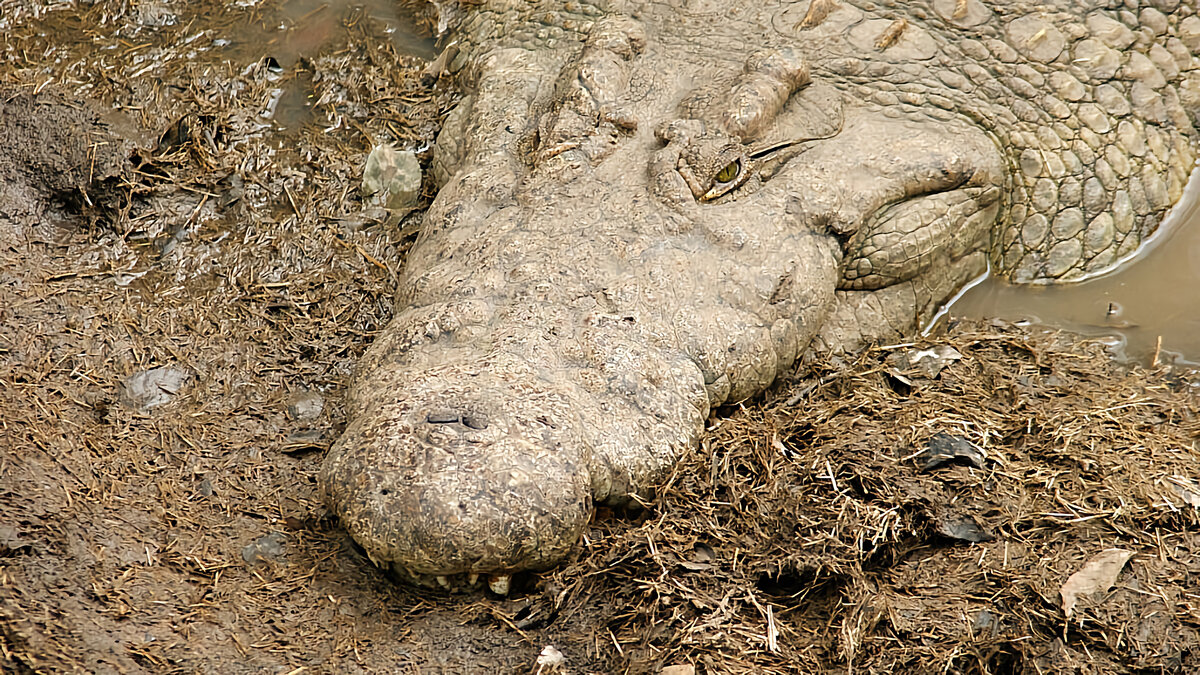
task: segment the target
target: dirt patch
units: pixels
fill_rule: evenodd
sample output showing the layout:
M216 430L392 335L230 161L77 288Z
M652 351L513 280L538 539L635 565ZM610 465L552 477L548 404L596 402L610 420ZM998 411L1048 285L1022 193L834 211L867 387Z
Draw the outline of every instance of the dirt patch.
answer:
M342 393L354 362L389 317L393 277L415 232L415 216L392 228L355 194L367 153L376 142L426 148L453 93L419 84L420 60L403 55L379 23L347 7L318 46L291 59L272 58L272 8L237 10L214 3L97 3L81 10L11 10L1 80L28 114L0 113L0 133L25 150L0 161L0 178L24 192L0 200L23 229L0 248L0 668L15 672L536 672L539 652L553 644L566 658L557 672L657 672L666 665L692 664L701 672L1185 673L1200 670L1200 461L1195 377L1187 373L1119 367L1099 343L1009 325L959 324L927 344L871 350L849 363L814 362L750 407L721 411L705 441L640 514L600 512L575 556L561 570L523 578L510 598L442 595L397 584L371 565L320 505L315 479L323 451L343 425ZM1110 585L1081 595L1068 621L1059 588L1110 548L1132 553ZM246 21L262 32L261 49L221 53L223 35ZM294 90L306 111L300 126L281 124L270 112ZM147 135L112 126L89 100L118 105ZM288 35L312 35L295 17Z
M13 89L0 93L0 146L6 149L0 157L0 236L13 250L16 242L48 231L42 226L48 222L64 224L81 216L99 216L96 204L108 204L113 200L114 178L121 174L133 145L134 126L119 113L104 110L89 101L68 101L52 90L35 96L27 90ZM127 135L112 133L114 125Z

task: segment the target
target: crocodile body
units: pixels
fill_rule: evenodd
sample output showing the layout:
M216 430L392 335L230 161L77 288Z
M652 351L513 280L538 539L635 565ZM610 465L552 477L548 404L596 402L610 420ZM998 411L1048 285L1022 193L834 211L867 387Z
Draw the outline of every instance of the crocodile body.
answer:
M1137 247L1179 198L1194 164L1200 96L1200 16L1180 0L970 0L745 2L741 0L593 4L489 0L445 9L454 56L449 65L465 94L438 138L434 167L442 184L401 278L396 317L367 353L350 394L350 424L325 461L322 478L329 504L374 561L418 581L450 585L482 575L548 568L570 552L598 503L621 504L645 497L700 436L712 407L753 397L805 354L909 336L965 285L988 269L1021 283L1072 281L1109 269Z

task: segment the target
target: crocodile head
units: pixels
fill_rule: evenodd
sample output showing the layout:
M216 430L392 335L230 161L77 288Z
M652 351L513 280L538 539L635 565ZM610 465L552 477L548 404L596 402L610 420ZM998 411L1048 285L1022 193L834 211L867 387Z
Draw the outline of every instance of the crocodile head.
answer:
M1072 4L1015 19L1006 3L923 2L904 19L824 0L761 7L735 2L713 14L649 3L639 15L514 9L514 3L477 4L459 28L464 96L439 137L435 167L443 184L404 268L395 318L365 356L350 395L350 424L325 461L322 479L328 502L373 561L420 582L450 586L491 573L502 591L507 573L549 567L567 556L588 525L594 504L641 502L700 437L711 407L755 396L807 351L844 349L910 334L987 266L1022 281L1073 279L1104 269L1132 249L1179 196L1193 161L1195 134L1185 103L1196 100L1196 57L1178 36L1196 18L1154 10L1132 18L1148 25L1136 35L1110 11L1079 15ZM1096 59L1116 58L1114 72L1098 71Z

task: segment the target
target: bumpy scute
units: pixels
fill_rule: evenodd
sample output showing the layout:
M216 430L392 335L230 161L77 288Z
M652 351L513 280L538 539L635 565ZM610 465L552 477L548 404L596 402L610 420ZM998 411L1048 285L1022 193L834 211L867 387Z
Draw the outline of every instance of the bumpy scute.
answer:
M439 138L434 171L443 183L400 279L397 314L362 363L350 398L352 422L326 459L323 480L328 502L373 560L419 582L448 587L485 578L506 589L511 571L546 568L565 556L585 529L594 504L648 499L681 454L696 446L711 408L755 395L808 351L853 349L866 342L909 336L949 298L988 268L1021 283L1068 281L1106 270L1136 248L1180 196L1196 157L1195 115L1200 97L1200 20L1191 4L1170 0L1011 2L1000 0L917 0L899 5L851 1L630 3L630 7L498 1L464 3L452 38L458 51L450 64L465 95Z

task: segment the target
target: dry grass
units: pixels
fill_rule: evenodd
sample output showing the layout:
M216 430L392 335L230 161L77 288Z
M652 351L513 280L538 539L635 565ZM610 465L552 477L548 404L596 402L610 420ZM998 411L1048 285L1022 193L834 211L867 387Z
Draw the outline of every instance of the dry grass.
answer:
M275 68L261 57L289 48L268 39L277 18L267 4L248 11L264 37L228 52L189 53L248 20L227 2L92 3L76 9L0 2L10 20L0 82L29 92L46 88L122 105L151 133L127 174L100 191L89 221L44 222L29 238L0 247L0 668L15 672L534 672L536 655L550 643L566 654L566 672L656 672L664 665L691 663L702 672L1182 673L1200 671L1197 515L1197 402L1192 374L1118 367L1099 344L1013 326L962 324L933 342L953 344L963 355L932 380L899 371L900 348L871 350L850 362L817 361L759 401L718 414L704 443L640 514L600 512L575 558L559 570L522 580L513 597L443 596L396 585L367 562L316 499L315 477L323 449L344 423L341 396L352 364L390 315L391 285L413 235L412 220L390 230L355 194L361 164L373 142L427 146L450 94L418 85L419 60L402 57L370 20L345 14L324 49ZM1059 586L1097 552L1113 546L1135 552L1112 591L1083 599L1070 623L1060 610ZM189 380L170 403L144 412L121 401L126 377L156 367L179 368ZM939 432L968 439L988 454L982 468L954 463L923 472L919 452ZM283 131L259 115L276 89L299 91L316 105ZM289 404L315 393L325 404L314 418L289 412ZM158 28L138 23L155 4L181 20ZM946 535L967 525L995 536L973 544ZM281 548L255 563L245 558L266 537Z
M593 533L591 550L555 578L569 593L602 595L623 591L629 624L613 634L647 662L697 661L713 672L1074 672L1137 672L1144 669L1186 672L1194 668L1200 606L1190 586L1197 567L1196 509L1183 503L1178 477L1200 484L1200 460L1194 447L1196 402L1191 380L1166 372L1123 371L1098 344L1006 326L959 326L945 340L964 355L937 378L900 385L887 350L876 350L837 370L817 365L805 380L776 392L766 402L719 420L706 446L683 467L645 522L633 529L618 521ZM1114 546L1136 552L1114 592L1096 600L1067 623L1060 609L1059 586L1093 554ZM983 469L951 464L924 473L916 456L937 432L967 438L990 457ZM971 520L996 537L973 544L945 536L945 524ZM619 588L595 587L600 577Z

